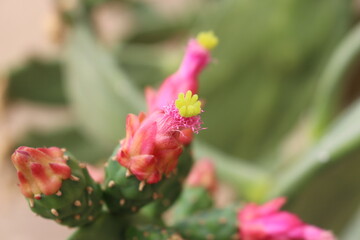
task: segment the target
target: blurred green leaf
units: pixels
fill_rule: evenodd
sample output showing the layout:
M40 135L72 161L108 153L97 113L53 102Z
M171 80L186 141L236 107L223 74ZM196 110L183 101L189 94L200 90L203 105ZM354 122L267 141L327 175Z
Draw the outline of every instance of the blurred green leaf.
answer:
M144 2L137 1L133 1L128 5L131 6L132 11L135 16L136 20L136 26L133 33L130 35L126 41L132 43L148 43L154 43L162 41L167 40L172 37L181 32L188 31L190 27L194 20L194 11L189 11L183 15L178 17L174 17L170 19L163 16L158 12L154 8L151 4Z
M314 104L312 111L312 113L314 120L314 129L313 129L315 137L320 137L323 132L325 131L327 126L331 121L335 114L339 109L340 102L339 100L341 96L339 93L344 82L344 76L354 62L360 54L360 24L355 27L341 43L337 48L326 67L320 79L318 89L316 92Z
M348 154L360 148L360 126L358 123L360 120L360 100L358 100L348 110L338 117L337 121L330 127L328 132L319 140L310 151L287 169L279 169L283 173L277 178L277 183L273 188L269 197L273 197L286 194L292 194L297 192L299 187L306 183L307 180L312 178L318 171L336 161L341 161L342 158Z
M248 159L267 160L273 159L267 157L271 152L276 151L279 143L288 132L298 121L301 114L305 112L313 96L317 76L324 65L324 61L334 47L349 28L352 18L350 1L326 0L313 1L309 0L273 0L269 1L253 0L229 0L219 2L219 4L208 11L204 11L196 28L197 30L212 29L219 36L220 42L213 55L218 60L217 64L212 64L206 72L201 83L201 94L207 101L204 118L208 130L200 135L202 139L231 154Z
M359 172L360 164L359 160L360 152L360 126L358 123L360 120L360 99L353 106L340 116L336 122L329 129L329 130L310 151L297 161L287 168L281 169L275 173L276 180L270 192L269 199L279 196L287 195L291 197L291 202L287 205L290 210L300 214L302 218L307 221L339 232L350 218L360 202L360 192L356 190L360 188L360 176Z
M86 138L82 132L78 129L74 127L67 127L69 128L60 129L47 133L36 132L34 131L29 132L25 138L20 141L17 145L22 146L20 145L35 147L45 147L55 146L68 149L78 159L83 162L96 163L102 160L103 156L107 153L96 144L92 141Z
M341 237L341 240L356 240L360 239L360 227L359 229L360 223L360 208L358 208L353 217L351 221L347 227L344 231Z
M68 41L65 59L66 80L67 92L71 101L71 105L74 112L79 121L79 125L83 128L90 138L103 147L109 150L113 148L117 141L124 136L126 116L129 113L133 113L138 114L141 110L145 109L143 97L140 90L138 90L116 64L112 56L97 42L95 38L85 26L80 25L75 27Z
M11 100L16 100L20 99L25 100L48 104L66 104L67 100L64 93L62 65L59 61L50 61L35 59L31 59L23 66L10 72L9 77L8 98Z

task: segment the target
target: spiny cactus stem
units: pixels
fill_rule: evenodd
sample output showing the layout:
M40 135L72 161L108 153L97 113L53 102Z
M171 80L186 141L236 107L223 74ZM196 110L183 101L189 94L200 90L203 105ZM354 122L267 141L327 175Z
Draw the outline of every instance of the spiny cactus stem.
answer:
M115 186L115 181L111 180L110 182L109 180L108 187L111 188Z
M35 207L34 206L34 200L33 199L29 199L29 203L31 208Z
M60 197L61 195L62 197L62 192L60 190L56 192L56 195Z
M239 240L240 239L237 233L235 235L234 233L231 237L231 240Z
M227 223L227 219L223 217L219 218L219 223L222 224L226 224Z
M52 208L50 211L54 216L58 217L59 215L58 211L56 209Z
M154 192L152 196L155 201L157 199L161 197L160 196L158 193Z
M159 193L158 195L155 191L152 196L154 200L155 200L159 198L160 198Z
M162 202L165 207L169 206L171 202L170 201L169 199L164 199Z
M126 176L125 174L126 177L130 177L132 174L128 168L126 171Z
M84 169L85 167L86 169L86 164L84 163L79 163L78 165L79 167Z
M214 240L215 238L213 234L207 234L206 239L207 240Z
M80 179L80 178L73 175L71 175L70 180L78 182Z
M120 199L119 203L121 207L122 206L125 204L126 200L124 199Z
M144 188L146 184L145 181L141 181L139 185L139 191L142 191Z
M113 156L111 159L114 161L118 160L117 159L116 156Z
M74 203L75 206L77 207L81 207L82 204L81 203L79 200L76 200Z
M40 200L41 200L42 196L41 198L41 194L35 194L34 197L35 199Z
M87 185L86 189L88 193L88 194L92 194L92 193L94 190L92 187L88 186Z
M67 162L70 158L70 157L66 155L64 155L64 158Z

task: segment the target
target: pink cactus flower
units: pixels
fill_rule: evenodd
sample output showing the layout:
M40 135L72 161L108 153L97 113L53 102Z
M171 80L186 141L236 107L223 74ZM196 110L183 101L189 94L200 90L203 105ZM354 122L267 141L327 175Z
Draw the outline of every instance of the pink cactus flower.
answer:
M71 169L66 163L66 158L62 150L56 147L44 148L40 148L20 147L12 154L12 161L17 170L18 177L20 182L19 186L23 195L28 198L39 198L40 194L51 195L57 192L61 187L63 180L70 178L71 174Z
M170 104L176 99L179 93L185 93L189 90L194 94L198 92L198 77L200 73L207 65L211 59L210 50L216 46L218 42L217 37L211 32L203 32L198 35L196 39L191 39L188 44L184 58L179 69L175 73L164 80L158 91L148 87L145 92L149 112L152 112Z
M217 187L217 180L216 175L215 168L213 164L210 160L206 159L202 159L195 163L186 181L186 185L193 187L202 187L209 191L210 193L214 193Z
M295 215L285 211L281 211L280 209L287 200L284 198L278 198L260 206L253 203L246 205L243 209L238 212L238 217L241 240L334 240L336 239L331 232L321 229L315 226L309 225L303 222Z
M201 120L199 114L201 110L197 100L197 95L192 96L190 90L187 95L179 94L180 101L177 101L176 105L173 103L160 110L156 110L147 116L143 113L138 116L132 114L128 114L126 126L126 137L121 142L121 147L117 154L117 159L120 164L125 167L141 181L145 181L148 183L155 183L161 180L163 174L167 175L171 173L177 165L178 160L183 148L183 142L181 141L182 129L189 129L193 132L198 132L201 128ZM184 109L181 113L179 109Z

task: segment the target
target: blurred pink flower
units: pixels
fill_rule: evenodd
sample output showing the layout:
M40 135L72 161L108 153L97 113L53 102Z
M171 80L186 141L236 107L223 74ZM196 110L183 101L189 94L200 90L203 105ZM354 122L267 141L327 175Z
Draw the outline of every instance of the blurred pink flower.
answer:
M194 166L193 166L189 175L186 181L186 185L193 187L202 187L209 191L211 193L212 193L216 190L217 184L217 180L216 175L215 168L213 164L210 160L206 159L202 159L202 160L197 161Z
M315 226L309 225L303 222L294 214L284 211L279 211L286 201L286 198L278 198L260 206L253 203L246 205L243 209L238 212L238 217L241 240L334 240L336 239L331 232L321 229Z
M99 167L93 166L94 165L87 164L86 167L88 171L89 174L94 181L101 184L104 180L104 169Z

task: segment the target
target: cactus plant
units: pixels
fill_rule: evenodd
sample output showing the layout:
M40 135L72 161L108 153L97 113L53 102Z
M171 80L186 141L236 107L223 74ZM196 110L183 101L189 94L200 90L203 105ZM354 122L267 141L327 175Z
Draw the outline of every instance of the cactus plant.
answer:
M102 192L99 185L94 182L87 172L86 165L78 162L66 151L55 147L49 148L39 148L19 147L12 156L13 162L18 170L18 174L20 182L20 187L27 200L32 211L45 218L53 219L57 222L71 227L84 225L93 221L98 217L102 210Z
M197 95L198 87L198 75L211 61L211 51L219 42L213 32L199 33L197 39L190 39L184 59L179 69L162 83L158 90L147 88L145 92L148 107L147 112L142 112L138 115L129 114L126 119L126 135L115 148L101 172L96 172L97 176L91 177L94 171L78 161L67 151L58 147L42 148L19 147L11 157L18 172L21 191L26 198L32 211L45 218L52 219L61 224L80 228L68 239L73 240L90 240L95 239L118 240L122 239L131 240L140 239L159 240L163 239L174 240L227 240L231 239L262 240L275 240L279 236L285 240L334 240L332 233L304 223L294 215L279 210L284 202L283 198L277 199L262 206L251 203L239 210L238 203L222 209L212 208L214 203L213 194L217 186L215 168L210 161L199 161L189 175L194 160L192 154L192 142L194 135L203 130L201 116L204 106ZM161 215L173 205L171 220L167 220ZM281 218L292 220L293 226Z

